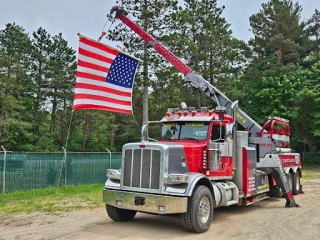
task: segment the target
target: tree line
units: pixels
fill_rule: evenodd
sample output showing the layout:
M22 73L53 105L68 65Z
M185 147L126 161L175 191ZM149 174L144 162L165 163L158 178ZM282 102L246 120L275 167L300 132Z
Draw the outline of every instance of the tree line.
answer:
M290 120L291 130L291 147L299 151L320 151L320 133L320 13L317 9L307 20L302 20L301 14L302 8L298 1L286 0L270 0L262 5L258 13L254 13L249 20L253 36L248 43L236 38L232 34L230 23L222 16L225 6L219 6L216 0L187 0L181 5L175 0L123 0L122 4L133 20L163 43L175 54L206 79L233 100L239 100L240 107L262 125L269 116L279 116ZM41 27L32 33L28 33L19 25L10 22L0 32L0 144L11 150L32 151L59 151L67 144L67 151L103 151L107 148L113 151L121 151L122 145L128 142L140 140L140 125L147 120L159 120L165 115L167 107L179 107L181 102L186 102L188 106L206 106L214 108L216 104L182 80L181 74L143 41L120 22L116 20L115 27L108 32L107 39L120 42L124 45L118 47L143 60L136 76L133 94L133 102L134 116L93 110L72 112L73 95L76 67L76 52L63 37L62 33L53 36ZM159 135L159 125L151 125L153 137Z

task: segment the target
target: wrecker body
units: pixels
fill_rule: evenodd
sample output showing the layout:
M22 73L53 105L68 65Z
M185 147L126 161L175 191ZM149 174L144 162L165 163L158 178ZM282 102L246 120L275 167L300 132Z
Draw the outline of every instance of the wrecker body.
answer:
M161 135L158 141L151 141L148 136L148 124L142 127L142 142L124 144L122 152L121 169L107 169L107 179L103 193L103 200L106 204L107 212L111 219L118 221L127 221L133 218L137 212L142 212L156 214L180 214L183 225L186 230L193 232L204 232L209 229L214 209L222 206L239 205L246 206L271 196L282 197L286 199L285 207L298 207L293 196L303 191L300 183L301 173L300 155L291 151L290 146L290 128L288 120L277 117L270 117L262 127L238 107L238 101L232 102L220 91L186 65L165 47L128 18L126 11L119 7L113 7L111 13L116 12L116 17L128 26L145 40L151 46L178 69L185 76L185 80L210 98L217 104L217 108L212 110L205 107L198 109L181 104L181 108L170 108L160 122L161 126ZM237 130L237 122L243 127L243 131Z

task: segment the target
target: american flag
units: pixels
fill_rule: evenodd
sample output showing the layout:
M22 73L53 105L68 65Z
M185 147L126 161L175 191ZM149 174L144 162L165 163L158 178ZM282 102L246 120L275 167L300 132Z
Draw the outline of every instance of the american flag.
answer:
M138 64L138 60L132 57L122 53L108 46L80 35L79 42L78 60L73 110L86 109L90 109L101 110L124 113L128 114L132 114L132 92L135 74Z

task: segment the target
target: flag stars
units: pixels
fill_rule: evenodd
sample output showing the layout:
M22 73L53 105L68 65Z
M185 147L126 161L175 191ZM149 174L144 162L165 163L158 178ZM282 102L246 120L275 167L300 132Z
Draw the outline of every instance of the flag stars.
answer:
M133 85L133 81L135 73L138 63L138 61L130 57L120 53L114 60L110 67L109 73L107 77L107 82L113 84L124 87L129 88Z

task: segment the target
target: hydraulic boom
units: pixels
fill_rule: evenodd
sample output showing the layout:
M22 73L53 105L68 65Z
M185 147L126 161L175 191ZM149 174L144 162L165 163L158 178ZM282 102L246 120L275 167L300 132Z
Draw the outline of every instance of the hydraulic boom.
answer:
M127 17L127 11L120 7L115 6L110 10L110 14L116 13L116 17L120 20L135 32L142 38L160 54L178 69L182 73L184 74L184 80L192 85L200 91L205 94L213 100L218 106L222 106L226 107L226 111L231 115L231 110L232 101L220 91L188 66L180 59L171 52L163 45L150 35L132 21ZM238 106L235 110L236 121L241 125L254 136L258 135L262 128L259 124L250 117L242 110Z

